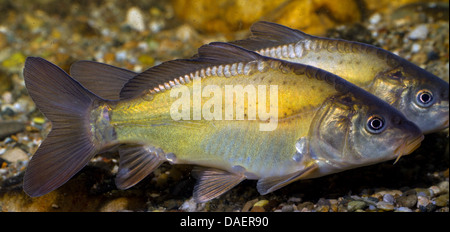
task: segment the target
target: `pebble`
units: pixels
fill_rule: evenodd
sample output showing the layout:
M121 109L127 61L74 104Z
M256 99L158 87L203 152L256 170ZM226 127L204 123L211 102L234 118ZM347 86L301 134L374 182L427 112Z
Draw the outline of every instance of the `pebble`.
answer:
M251 210L251 212L265 212L265 211L264 207L258 206L254 206Z
M372 15L369 19L370 24L376 24L380 22L382 18L381 15L382 14L376 13Z
M30 158L28 156L22 149L18 148L14 148L11 150L9 150L4 153L1 157L3 159L11 163L15 163L21 161L26 161Z
M141 32L145 30L145 26L144 19L143 15L140 9L136 7L130 7L132 8L128 9L126 19L126 24L127 24L132 28L136 30Z
M444 193L449 193L449 181L444 181L438 184L439 189L440 187L441 193L441 194Z
M247 201L244 205L242 209L242 212L248 212L255 203L258 202L258 199L252 199L254 200Z
M426 208L427 206L430 202L430 200L425 196L417 196L417 208L421 211L426 211Z
M25 127L24 123L20 122L12 121L0 121L0 139L2 139L6 137L22 131L26 128Z
M391 194L385 194L383 197L383 201L390 204L393 204L395 199L394 198Z
M434 196L434 194L432 190L428 188L427 189L425 188L417 188L415 189L416 191L417 196L432 197Z
M410 195L405 195L397 197L396 200L395 200L398 205L398 206L403 207L411 208L415 206L417 202L417 196L414 194L408 194Z
M449 194L447 194L449 193L438 196L435 200L435 205L440 207L444 207L449 205Z
M422 24L417 26L410 32L410 33L408 37L409 38L413 40L423 40L427 38L428 32L428 26L424 24Z
M413 210L407 207L399 207L394 211L397 212L413 212Z
M313 203L308 201L309 202L304 202L297 205L297 208L302 212L309 212L314 208L314 204Z
M293 212L294 211L294 207L291 205L284 205L281 210L283 212Z
M399 196L402 195L402 191L398 190L381 190L383 191L379 191L371 195L373 196L370 196L381 200L382 198L383 200L384 195L388 194L395 197L395 196Z
M416 53L420 51L421 47L421 45L417 43L414 43L411 48L411 52L414 53Z
M394 205L391 203L384 201L379 201L376 205L378 209L380 209L386 211L390 211L394 210Z
M257 202L254 204L254 208L256 206L263 207L269 203L269 201L267 200L261 200Z
M351 212L358 211L356 210L361 210L367 207L368 206L366 202L362 201L350 201L347 206L347 210Z
M179 210L185 211L188 212L195 212L197 209L197 204L193 198L189 198L191 199L185 201L179 208Z

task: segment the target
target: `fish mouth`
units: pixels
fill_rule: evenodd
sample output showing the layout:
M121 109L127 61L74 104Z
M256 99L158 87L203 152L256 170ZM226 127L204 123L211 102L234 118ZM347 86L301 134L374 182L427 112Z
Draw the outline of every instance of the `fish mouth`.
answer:
M402 156L407 155L411 153L420 146L421 142L424 138L424 135L422 134L411 140L410 137L406 138L404 142L395 150L395 156L397 157L394 163L394 164L398 162L398 161Z

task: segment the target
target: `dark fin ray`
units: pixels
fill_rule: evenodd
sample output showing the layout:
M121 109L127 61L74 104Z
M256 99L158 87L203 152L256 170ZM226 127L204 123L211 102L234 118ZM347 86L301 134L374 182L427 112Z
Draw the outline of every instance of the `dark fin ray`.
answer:
M72 64L70 68L70 73L74 79L75 79L92 92L97 95L104 99L113 100L120 100L120 92L125 84L137 74L133 71L98 62L82 60L83 61L78 61Z
M193 197L196 203L201 203L206 202L213 199L218 197L225 193L244 180L245 176L242 174L231 173L223 170L211 168L199 167L195 167L192 171L193 176L198 180L194 187Z
M257 189L260 194L263 195L270 193L283 187L289 184L307 176L310 173L318 168L318 164L314 164L310 166L309 166L302 170L283 176L270 177L261 179L257 182Z
M132 98L140 95L145 91L165 84L179 77L183 77L207 67L217 65L234 64L232 63L247 62L259 59L262 57L256 53L227 43L216 42L206 45L204 45L198 49L198 55L193 59L181 59L168 61L148 69L134 77L125 85L120 94L120 98Z
M127 146L119 148L120 159L119 166L119 170L115 181L116 185L119 189L125 189L129 188L133 186L143 179L161 165L166 160L162 153L153 147L149 146Z
M23 188L26 193L31 196L41 196L61 186L86 165L102 146L93 143L89 125L89 121L88 117L93 104L100 99L85 89L77 82L61 69L55 65L41 58L28 57L25 63L24 74L25 84L29 94L39 109L52 123L52 130L33 156L28 165L24 178Z
M276 47L282 45L296 43L302 40L314 37L298 30L293 29L279 24L268 22L260 21L253 24L250 29L252 34L249 38L243 40L239 40L231 42L230 43L253 51L257 51L263 49L271 47Z

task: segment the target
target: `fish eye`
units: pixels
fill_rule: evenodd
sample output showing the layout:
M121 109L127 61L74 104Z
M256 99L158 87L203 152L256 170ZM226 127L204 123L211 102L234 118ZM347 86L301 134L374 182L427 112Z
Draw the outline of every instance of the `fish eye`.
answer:
M372 115L374 116L370 116L367 121L366 128L370 133L374 133L375 134L380 133L384 130L385 126L385 122L383 118L381 116L377 115Z
M418 92L416 96L416 103L421 107L428 107L432 105L434 100L432 92L428 90L424 89L419 91Z

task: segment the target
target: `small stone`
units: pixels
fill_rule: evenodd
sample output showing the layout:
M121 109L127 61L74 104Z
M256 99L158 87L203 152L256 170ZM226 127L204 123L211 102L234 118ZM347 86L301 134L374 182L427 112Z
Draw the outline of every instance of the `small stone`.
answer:
M168 199L170 200L165 201L163 205L164 205L164 207L170 210L171 209L176 209L180 206L178 201L173 199Z
M421 188L416 188L415 191L416 189L417 196L431 197L435 194L429 189Z
M449 181L444 181L438 184L439 189L440 187L441 193L441 194L445 193L449 193Z
M312 210L314 208L314 204L311 202L305 202L298 204L297 207L300 211L304 212L308 212Z
M14 148L10 150L8 150L0 157L3 159L11 163L13 163L21 161L25 161L29 159L27 154L22 150L19 148Z
M421 25L419 25L413 29L410 33L408 37L413 40L422 40L427 38L428 33L428 29L427 25L423 24Z
M281 210L283 212L293 212L294 211L294 207L291 205L284 205Z
M316 211L319 212L328 212L330 209L330 204L329 200L328 200L324 198L320 198L318 202L317 203Z
M421 211L425 211L422 209L426 208L426 207L430 202L430 201L427 197L418 195L417 198L417 209L418 207Z
M139 8L135 7L130 7L132 8L128 9L126 17L126 24L127 24L132 28L136 30L141 32L145 30L145 26L144 19L143 15Z
M394 198L391 194L385 194L383 197L383 201L388 203L393 204L395 199Z
M99 210L101 212L116 212L124 210L126 210L129 203L129 201L127 198L123 197L118 197L120 198L113 199L104 204Z
M192 198L188 200L183 203L179 208L180 210L188 212L195 212L197 209L197 204L193 198Z
M395 200L399 207L404 207L411 208L415 206L417 202L417 196L414 194L410 194L408 195L404 195L396 198L396 200Z
M421 45L416 43L415 42L412 46L411 51L412 53L416 53L420 51L421 47Z
M6 47L7 47L8 44L7 35L1 32L0 33L0 49L2 49Z
M378 207L376 208L386 211L390 211L394 210L394 205L385 201L382 201L378 202L376 206Z
M257 202L252 206L256 207L255 206L263 207L269 203L269 201L267 200L261 200Z
M368 208L369 211L376 211L377 207L375 205L371 205L371 203Z
M372 15L369 19L370 24L378 24L382 18L380 14L378 13L376 13Z
M396 209L395 212L413 212L410 208L406 207L400 207Z
M338 212L339 208L338 207L338 200L332 199L329 200L330 204L330 208L332 212Z
M251 212L265 212L265 211L264 207L258 206L254 206L251 210Z
M449 205L449 194L447 193L448 194L441 195L435 199L435 205L440 207L444 207Z
M252 199L254 200L247 201L244 205L242 209L242 212L248 212L255 203L258 202L258 199Z
M366 208L368 206L366 202L362 201L350 201L349 203L348 201L347 210L351 212L352 212Z
M439 195L441 191L441 190L438 186L432 185L434 186L429 187L429 189L433 194L433 196Z
M32 122L36 124L40 124L41 125L45 123L45 118L41 117L34 117L33 119L32 117Z
M0 140L8 136L10 136L19 132L23 131L25 128L25 127L24 123L15 121L0 121Z
M16 52L13 54L3 61L2 61L1 65L5 67L6 68L17 68L22 67L23 63L24 63L26 58L25 55L20 52Z
M117 62L121 62L125 60L126 60L127 56L127 52L123 50L122 50L120 51L119 51L115 53L115 57Z

